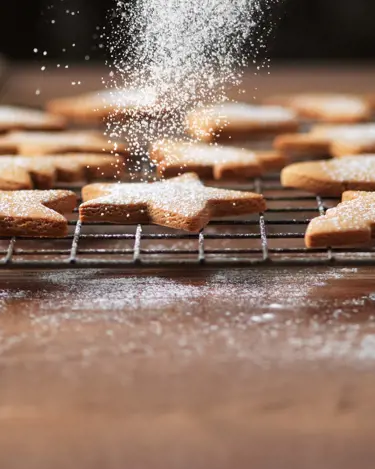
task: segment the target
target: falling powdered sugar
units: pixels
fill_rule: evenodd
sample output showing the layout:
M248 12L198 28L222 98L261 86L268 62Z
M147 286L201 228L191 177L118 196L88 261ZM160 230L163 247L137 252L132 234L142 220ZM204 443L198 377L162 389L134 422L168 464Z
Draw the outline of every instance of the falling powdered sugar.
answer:
M193 109L228 102L227 90L232 87L238 87L241 82L242 70L251 55L253 59L265 48L264 39L268 32L264 27L262 33L252 44L251 53L244 53L246 42L258 32L258 26L265 13L277 0L137 0L131 3L119 0L112 19L111 31L106 33L111 57L111 80L109 85L112 89L129 91L157 97L152 103L148 112L133 112L124 122L120 97L108 125L108 134L113 138L125 138L129 144L132 154L141 158L146 154L148 145L162 139L182 139L186 128L186 114Z

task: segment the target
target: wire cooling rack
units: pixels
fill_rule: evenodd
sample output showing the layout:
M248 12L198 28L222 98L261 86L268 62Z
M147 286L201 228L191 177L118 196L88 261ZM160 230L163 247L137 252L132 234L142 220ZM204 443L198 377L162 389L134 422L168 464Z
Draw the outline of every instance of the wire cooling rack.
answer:
M295 190L282 188L279 182L279 175L275 174L243 184L214 184L220 187L253 191L264 194L267 201L268 210L264 213L244 217L213 220L200 234L193 234L151 225L139 225L81 224L77 219L77 210L69 221L69 236L63 239L0 238L0 269L45 269L132 268L189 268L209 266L215 267L256 266L339 265L343 266L364 265L375 265L375 249L371 247L356 249L306 249L304 245L304 233L310 219L324 213L326 209L337 204L338 199L325 199ZM80 186L73 188L79 194Z

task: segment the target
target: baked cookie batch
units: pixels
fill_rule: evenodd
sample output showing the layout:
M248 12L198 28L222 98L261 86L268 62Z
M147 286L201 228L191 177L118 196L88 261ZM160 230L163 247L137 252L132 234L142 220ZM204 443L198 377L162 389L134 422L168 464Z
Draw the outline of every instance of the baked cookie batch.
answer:
M375 225L375 162L375 123L371 122L375 102L368 97L340 94L305 94L269 97L263 105L235 104L231 103L209 108L200 108L189 113L186 122L191 141L179 142L165 140L154 143L149 149L150 163L155 166L159 181L152 183L134 183L118 182L126 171L126 163L130 156L125 143L114 143L99 131L87 130L69 130L68 123L98 124L114 113L124 118L153 117L153 105L158 101L154 95L126 90L109 91L87 94L77 98L59 99L47 103L46 112L0 105L0 236L63 237L67 235L68 223L64 215L75 210L77 203L76 193L66 190L52 190L56 182L108 180L83 186L79 215L82 222L103 222L125 224L151 223L197 233L206 226L212 218L264 212L267 207L262 194L207 187L200 179L238 181L261 176L268 171L281 171L282 186L330 197L342 197L341 203L310 222L305 237L306 246L310 248L362 244L371 240ZM266 140L271 144L267 150L260 147L258 142Z

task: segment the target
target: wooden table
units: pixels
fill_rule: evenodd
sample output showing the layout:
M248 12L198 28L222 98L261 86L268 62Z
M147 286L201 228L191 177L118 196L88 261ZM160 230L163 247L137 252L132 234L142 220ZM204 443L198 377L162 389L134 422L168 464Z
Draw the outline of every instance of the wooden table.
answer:
M315 468L373 468L375 417L375 270L371 268L298 268L282 269L261 268L224 270L132 272L86 271L30 272L0 272L0 468L20 469L68 468L133 469ZM295 83L299 89L324 89L324 84L335 89L373 92L375 69L276 68L273 74L265 80L262 93L285 91ZM33 103L54 93L65 94L71 89L62 85L68 78L52 74L45 83L41 96L35 96L35 84L41 74L29 69L17 69L4 89L3 102ZM70 77L84 73L87 89L99 88L101 71L71 71ZM252 83L249 75L246 80L249 91Z

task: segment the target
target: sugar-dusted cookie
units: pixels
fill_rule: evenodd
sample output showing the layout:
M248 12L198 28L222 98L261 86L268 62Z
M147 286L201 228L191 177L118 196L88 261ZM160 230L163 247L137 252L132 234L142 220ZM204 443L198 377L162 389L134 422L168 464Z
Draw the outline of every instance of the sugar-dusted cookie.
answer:
M73 153L110 153L127 154L125 145L115 145L98 132L92 131L69 131L67 132L12 132L0 137L0 153L2 148L13 149L11 153L15 153L23 155L35 155Z
M331 123L350 123L361 122L370 120L372 112L369 100L359 96L347 94L331 93L306 93L301 94L288 95L280 96L276 96L269 98L265 101L267 104L280 105L288 107L296 111L299 116L310 119L318 120Z
M53 130L62 130L65 126L65 119L61 117L46 113L42 111L31 109L12 106L0 106L0 132L4 132L16 130L38 130L42 131Z
M38 157L17 157L6 156L0 158L0 190L3 191L19 190L24 189L32 189L35 187L42 189L46 189L51 188L56 179L56 169L49 159L50 158Z
M340 159L295 163L284 168L281 174L281 182L284 187L291 187L322 195L331 196L340 196L345 191L349 189L358 190L375 190L375 154L369 155L350 156Z
M274 135L280 133L292 131L296 131L299 125L296 114L293 110L288 109L278 106L257 106L244 103L230 103L192 111L188 116L188 129L190 134L202 141L211 141L219 139L228 140L244 140L269 134Z
M124 171L124 160L121 156L86 154L79 155L73 154L66 154L68 155L58 156L56 160L57 176L58 181L67 182L100 179L117 178L121 177ZM64 162L67 156L69 159L69 163Z
M369 192L365 191L349 190L347 191L345 191L342 195L342 202L353 200L360 197L365 196L369 194Z
M68 224L66 219L61 213L72 212L76 206L76 196L73 192L65 190L35 191L24 190L26 191L0 191L0 236L50 237L63 237L67 235L68 229Z
M356 192L350 191L349 194L344 193L343 198L344 202L340 203L337 207L328 210L325 215L313 219L310 223L306 232L305 241L307 247L329 247L366 244L370 242L372 238L375 225L375 192Z
M117 156L105 154L73 154L69 153L65 155L53 155L48 158L56 169L56 177L57 181L66 182L72 182L98 179L119 178L124 172L124 160L122 156Z
M151 150L151 159L156 164L159 175L167 177L173 177L188 172L196 172L200 177L208 179L241 179L260 176L267 170L278 169L286 165L286 160L284 156L279 153L272 151L255 151L233 147L184 142L161 141L156 143Z
M375 153L375 124L371 123L348 125L316 125L307 133L286 134L277 136L274 142L275 149L288 155L329 156L339 157L349 155L367 153Z
M109 89L67 98L60 98L48 102L46 107L49 112L53 114L62 116L76 122L90 122L101 121L110 116L120 115L127 116L132 116L140 114L150 114L156 102L156 96L149 91L143 90L113 89Z
M206 226L213 217L232 216L264 211L266 207L263 195L253 193L205 187L195 173L188 173L179 177L156 183L94 184L85 186L82 191L82 197L84 202L80 207L80 219L84 222L105 222L123 224L151 223L192 232L197 232Z
M14 190L38 188L41 189L50 189L56 181L71 182L77 181L107 178L117 176L122 173L123 163L120 157L109 155L82 155L69 154L61 156L56 155L36 157L32 156L8 156L0 157L0 190Z

